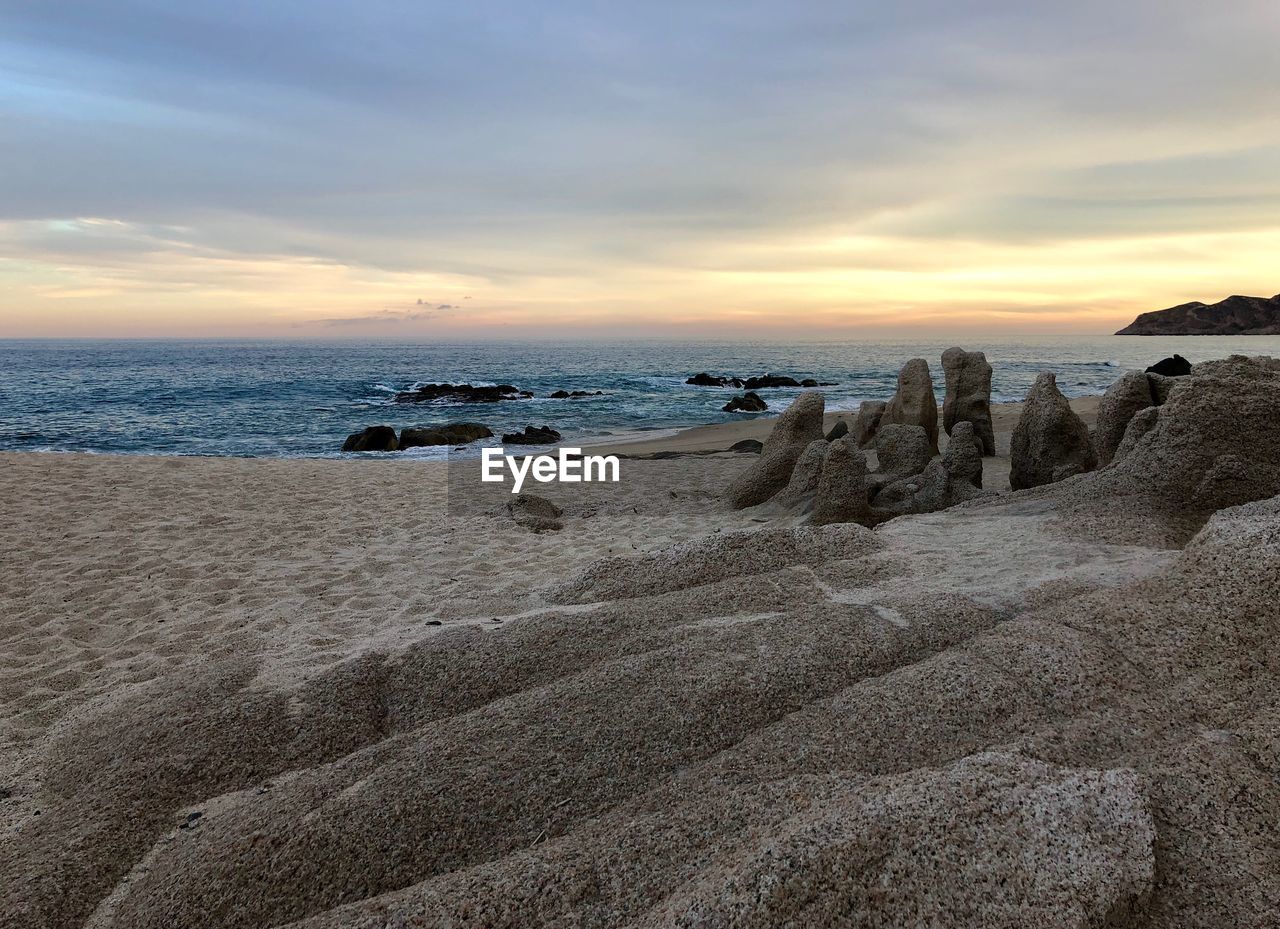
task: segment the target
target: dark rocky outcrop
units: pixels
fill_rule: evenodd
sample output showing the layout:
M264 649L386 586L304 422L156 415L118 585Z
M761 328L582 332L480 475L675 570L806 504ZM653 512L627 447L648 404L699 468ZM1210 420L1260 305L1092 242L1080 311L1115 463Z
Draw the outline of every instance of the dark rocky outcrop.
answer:
M567 391L562 389L554 392L548 395L550 399L565 399L598 396L602 396L604 392L599 390L593 391L580 391L582 390Z
M829 442L843 437L849 433L849 426L845 419L839 419L828 432L825 439Z
M1146 372L1169 377L1177 377L1190 375L1192 371L1192 364L1181 355L1175 353L1172 357L1166 358L1146 368Z
M417 427L405 427L400 434L398 447L402 450L410 448L448 445L452 446L468 444L483 438L492 437L494 433L484 424L463 422Z
M755 413L767 411L768 407L766 402L755 393L750 391L739 397L734 397L721 408L723 412L738 412Z
M685 383L688 385L708 387L726 387L730 386L741 389L744 385L741 378L725 376L716 376L701 372L686 379Z
M527 425L522 433L504 433L502 437L503 444L523 444L538 445L553 444L561 439L561 433L545 425L538 427Z
M360 432L349 435L342 448L342 452L389 452L398 450L398 440L394 427L382 425L368 427Z
M766 374L746 378L710 375L704 371L686 379L685 383L689 385L709 387L731 387L750 391L762 389L779 388L808 388L824 386L834 386L834 382L821 382L811 378L799 380L789 376Z
M919 358L909 360L899 372L896 393L886 406L881 419L881 427L891 424L919 425L923 427L928 437L930 450L935 455L938 451L938 411L933 382L927 360Z
M951 347L943 353L942 358L945 380L945 392L943 410L943 428L948 435L952 434L953 427L959 422L971 422L984 455L995 455L995 441L990 409L992 368L981 351L968 352L958 347Z
M740 509L762 503L772 497L787 485L797 460L811 442L822 439L824 399L820 392L807 392L800 395L778 419L764 445L759 460L746 468L731 484L727 494L733 508Z
M1098 460L1087 428L1057 387L1055 374L1044 372L1039 375L1026 397L1022 412L1012 437L1010 483L1012 489L1018 490L1060 481L1072 476L1095 470Z
M1118 331L1115 335L1273 335L1280 334L1280 295L1269 298L1234 295L1210 306L1196 301L1161 310L1141 314L1128 326Z
M763 449L763 443L755 439L744 439L733 444L727 451L738 453L760 453Z
M510 384L477 386L466 384L425 384L414 390L397 393L394 399L397 403L449 402L458 403L486 403L510 400L527 399L533 396L531 392L521 390Z

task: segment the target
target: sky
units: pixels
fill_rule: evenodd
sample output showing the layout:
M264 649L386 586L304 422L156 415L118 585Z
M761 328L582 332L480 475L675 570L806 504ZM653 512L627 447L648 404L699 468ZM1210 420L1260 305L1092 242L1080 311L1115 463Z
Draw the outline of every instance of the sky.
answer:
M1237 293L1271 296L1280 287L1280 7L1274 0L1073 2L729 2L432 2L428 0L221 0L0 0L0 337L119 336L511 338L928 335L950 332L1104 333L1123 326L1139 312Z

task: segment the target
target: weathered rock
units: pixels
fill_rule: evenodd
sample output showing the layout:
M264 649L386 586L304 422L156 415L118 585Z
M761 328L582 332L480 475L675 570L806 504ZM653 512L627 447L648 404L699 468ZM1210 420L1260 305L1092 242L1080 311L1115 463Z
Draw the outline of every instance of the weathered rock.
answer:
M507 505L508 512L518 524L535 532L556 531L564 528L561 520L562 510L550 501L540 496L522 492L516 495Z
M764 445L759 460L749 466L731 484L727 494L732 506L739 509L761 503L771 498L787 484L796 461L811 442L823 438L822 430L824 403L823 394L816 392L801 393L778 419Z
M765 374L747 378L744 384L745 389L752 390L775 388L798 388L802 386L801 382L791 377Z
M990 409L992 368L981 351L968 352L958 347L951 347L943 353L942 358L945 380L945 392L943 410L943 428L949 436L958 422L971 422L984 455L995 455L995 441Z
M896 393L886 406L881 419L881 426L892 424L918 425L924 428L928 438L930 450L935 455L938 451L938 414L937 403L932 379L927 361L920 357L907 362L899 373Z
M874 443L887 403L883 401L870 400L861 402L851 429L851 434L857 445L861 448L865 448Z
M843 437L849 433L849 428L845 419L838 419L826 436L827 441L832 441Z
M342 452L389 452L398 450L398 442L396 433L393 427L383 425L367 427L360 432L349 435L342 448Z
M754 392L747 392L741 397L734 397L721 408L725 412L741 412L754 413L768 411L767 403Z
M922 426L893 423L880 426L876 439L877 470L867 480L873 492L889 484L922 473L928 465L932 457L927 434Z
M545 425L538 427L527 425L522 433L503 433L502 440L504 444L531 444L538 445L555 443L561 439L561 433Z
M1039 375L1026 397L1020 417L1012 437L1010 484L1014 491L1055 482L1096 469L1097 457L1086 426L1056 386L1056 376L1048 371Z
M401 430L398 444L401 450L416 447L423 447L447 445L453 446L466 444L493 436L493 432L483 424L462 422L418 427L407 427Z
M951 481L966 482L976 488L983 488L983 448L972 422L960 421L955 424L950 434L950 440L940 462Z
M705 372L701 372L686 379L685 383L688 385L710 387L723 387L729 384L733 379L727 377L711 375Z
M1170 377L1186 376L1192 373L1192 367L1189 361L1179 354L1174 354L1173 356L1161 360L1146 369L1146 373L1152 373Z
M1099 404L1096 427L1094 433L1094 443L1100 465L1105 466L1113 459L1129 424L1135 414L1154 405L1158 405L1153 399L1149 375L1135 371L1128 371L1106 390Z
M1226 358L1202 362L1193 366L1192 373L1198 376L1224 374L1236 376L1268 377L1280 373L1280 358L1273 358L1269 356L1247 356L1239 354L1234 354Z
M1196 301L1162 310L1143 313L1130 325L1115 334L1120 335L1280 335L1280 294L1269 298L1233 295L1215 304L1209 305Z
M564 399L590 397L603 395L603 391L599 390L593 391L584 391L580 390L568 391L562 389L554 392L548 395L550 399Z
M1158 419L1159 408L1153 406L1140 411L1131 418L1121 439L1112 456L1112 461L1118 461L1126 457L1144 436L1153 429Z
M425 384L415 390L397 393L393 399L398 403L444 402L471 403L484 403L532 398L533 394L528 391L522 391L512 385L497 385L475 386L468 384Z
M1151 373L1145 373L1152 400L1154 406L1160 406L1165 403L1174 387L1181 382L1180 378Z
M810 522L814 525L852 522L871 526L876 520L868 503L867 464L865 456L848 436L827 444L817 485Z
M733 444L727 451L742 453L760 453L763 449L763 443L755 439L744 439Z
M825 439L817 439L808 445L797 460L787 486L774 498L774 502L788 508L804 504L813 496L817 489L828 444Z

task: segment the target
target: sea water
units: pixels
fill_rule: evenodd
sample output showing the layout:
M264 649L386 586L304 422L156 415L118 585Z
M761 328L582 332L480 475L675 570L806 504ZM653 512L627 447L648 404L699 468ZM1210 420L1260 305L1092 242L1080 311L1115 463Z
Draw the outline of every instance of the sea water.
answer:
M940 354L956 341L830 340L808 342L436 343L385 341L334 342L163 340L0 340L0 449L145 454L305 457L338 457L345 436L370 425L412 426L451 421L483 422L497 434L545 423L574 443L741 419L720 409L738 391L685 385L687 377L699 372L746 377L769 372L838 383L824 388L828 409L855 409L862 400L889 398L902 362L917 356L929 360L940 400L943 386ZM1280 355L1280 337L1171 337L1057 336L1037 338L968 338L961 345L983 350L994 367L993 400L1019 401L1040 371L1053 371L1067 396L1101 393L1126 368L1142 368L1177 351L1193 362L1238 353ZM431 383L511 384L535 394L535 399L473 404L406 404L393 402L396 392ZM773 413L786 407L797 389L759 390ZM546 396L558 390L603 391L603 395L556 401ZM429 447L387 457L441 457L447 450Z

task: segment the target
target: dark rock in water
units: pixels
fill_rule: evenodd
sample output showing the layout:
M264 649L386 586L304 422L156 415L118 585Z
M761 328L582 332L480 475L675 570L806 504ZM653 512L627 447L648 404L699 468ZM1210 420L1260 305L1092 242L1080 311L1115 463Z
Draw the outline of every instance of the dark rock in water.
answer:
M395 402L402 403L435 402L439 401L448 402L467 403L527 399L533 396L532 392L520 390L512 385L475 386L468 384L426 384L413 391L400 392L395 395Z
M728 450L732 452L743 453L760 453L764 447L761 441L753 439L744 439L733 444Z
M400 432L399 445L400 450L416 447L424 447L446 445L464 445L493 435L492 431L482 424L462 422L418 427L406 427Z
M732 386L739 389L744 385L740 378L724 376L715 376L702 372L688 378L685 383L689 385L711 387L723 387Z
M1027 395L1011 440L1011 460L1010 483L1012 489L1019 490L1056 482L1097 468L1098 460L1088 429L1056 386L1056 376L1045 371L1039 375Z
M594 391L582 391L578 390L572 391L567 391L562 389L554 392L548 396L552 399L566 399L595 396L599 396L603 395L603 391L598 390Z
M754 392L747 392L741 397L734 397L721 409L725 412L745 412L754 413L767 411L768 407L765 401Z
M848 424L844 419L839 419L825 437L828 442L833 441L848 434L849 430Z
M1140 314L1132 324L1115 334L1119 335L1280 335L1280 294L1270 298L1234 295L1212 305L1192 302L1167 309Z
M797 388L802 386L800 381L788 376L780 376L769 374L747 378L744 384L745 389L750 390L773 388Z
M366 428L360 432L349 435L343 446L342 451L347 452L387 452L396 451L399 447L395 429L389 426L373 426Z
M1180 355L1176 354L1174 356L1166 358L1147 368L1145 373L1152 373L1170 377L1177 377L1190 375L1192 370L1190 362Z
M522 492L507 504L507 510L518 524L535 532L558 531L564 527L559 518L563 515L561 509L545 498Z
M528 425L522 433L503 433L502 440L504 444L528 444L535 445L552 444L561 440L561 434L557 431L546 425L539 427Z

